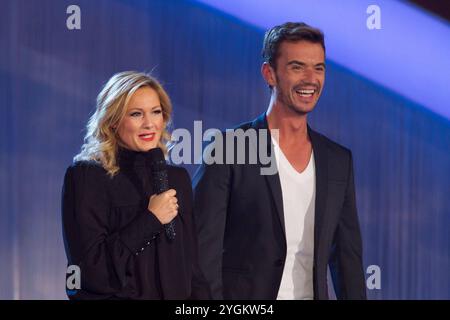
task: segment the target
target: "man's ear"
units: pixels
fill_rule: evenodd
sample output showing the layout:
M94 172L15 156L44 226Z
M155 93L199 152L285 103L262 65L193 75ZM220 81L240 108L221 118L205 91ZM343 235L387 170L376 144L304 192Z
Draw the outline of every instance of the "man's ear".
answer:
M276 80L275 71L272 67L268 62L264 62L261 67L261 72L263 77L268 85L274 87L276 86Z

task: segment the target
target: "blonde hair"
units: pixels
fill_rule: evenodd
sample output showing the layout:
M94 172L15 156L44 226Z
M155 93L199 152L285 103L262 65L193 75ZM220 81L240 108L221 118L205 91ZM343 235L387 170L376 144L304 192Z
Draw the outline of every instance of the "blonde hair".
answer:
M117 164L118 136L115 128L119 126L126 113L128 103L132 95L141 87L147 86L155 90L158 95L163 113L164 127L158 146L167 156L167 144L170 140L170 134L167 129L170 125L172 109L170 98L161 85L156 79L148 74L134 71L124 71L116 74L112 76L102 89L97 98L96 110L89 120L86 128L87 130L80 153L74 157L73 161L83 161L83 160L99 162L111 177L119 172L119 167Z

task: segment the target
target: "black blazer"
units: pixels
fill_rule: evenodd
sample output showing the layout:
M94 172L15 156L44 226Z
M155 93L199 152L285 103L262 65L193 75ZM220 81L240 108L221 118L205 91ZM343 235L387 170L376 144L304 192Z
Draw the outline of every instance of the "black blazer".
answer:
M210 285L214 299L276 299L280 284L286 256L286 245L282 193L278 173L273 175L260 175L261 163L247 164L202 164L193 180L194 188L194 209L198 234L200 257L200 265L206 278ZM329 262L337 297L341 299L366 299L365 282L362 263L362 244L356 206L351 151L308 128L308 133L311 139L315 157L316 183L313 280L314 299L328 299L327 276L327 266ZM268 129L266 117L264 113L252 122L241 125L239 129ZM257 152L258 148L247 143L245 147L247 152ZM271 147L270 132L266 137L268 152Z
M64 181L62 201L62 216L65 247L69 265L78 265L81 270L81 290L68 291L69 299L206 299L210 297L208 289L197 263L197 243L192 212L192 190L189 175L185 169L168 165L169 186L177 191L179 213L175 219L176 237L172 242L166 237L163 226L159 221L147 208L149 197L152 193L148 154L121 149L118 155L119 173L111 179L102 166L94 162L78 162L67 169Z

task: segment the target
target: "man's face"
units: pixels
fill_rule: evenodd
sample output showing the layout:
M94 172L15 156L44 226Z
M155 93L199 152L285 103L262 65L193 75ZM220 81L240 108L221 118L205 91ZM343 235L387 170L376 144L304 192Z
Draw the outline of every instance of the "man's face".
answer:
M279 55L276 61L276 69L271 68L272 79L275 81L272 85L276 95L277 102L299 114L305 114L311 112L314 108L321 94L325 78L325 57L323 47L319 44L306 41L290 42L281 42L279 49Z

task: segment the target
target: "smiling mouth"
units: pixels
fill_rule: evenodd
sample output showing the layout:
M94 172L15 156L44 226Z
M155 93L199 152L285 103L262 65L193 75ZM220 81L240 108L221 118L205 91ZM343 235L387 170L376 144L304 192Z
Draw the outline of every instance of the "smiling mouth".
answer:
M151 133L149 134L143 134L139 135L139 138L145 141L152 141L154 139L155 135L155 133Z
M301 90L296 90L294 91L302 97L310 97L318 91L315 89L299 89Z

